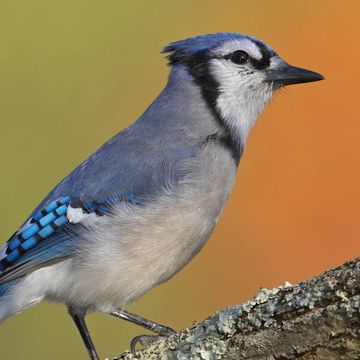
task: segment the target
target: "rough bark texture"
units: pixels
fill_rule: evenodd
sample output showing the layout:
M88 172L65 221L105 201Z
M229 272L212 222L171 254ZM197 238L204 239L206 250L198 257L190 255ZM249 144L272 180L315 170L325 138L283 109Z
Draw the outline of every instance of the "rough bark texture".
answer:
M225 308L202 322L182 331L165 340L160 340L138 352L137 358L127 352L116 359L128 360L133 359L153 359L176 360L201 359L205 360L220 359L238 360L243 359L270 360L303 359L360 359L360 257L312 279L293 286L289 284L271 290L263 289L251 300L243 304Z

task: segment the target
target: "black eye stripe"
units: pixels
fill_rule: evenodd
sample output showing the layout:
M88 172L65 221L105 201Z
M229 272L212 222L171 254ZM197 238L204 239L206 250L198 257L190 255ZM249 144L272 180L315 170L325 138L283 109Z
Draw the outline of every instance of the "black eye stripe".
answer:
M251 64L255 69L259 70L264 69L270 66L270 59L277 54L273 51L270 51L264 44L259 41L253 40L253 41L259 49L262 55L260 60L253 58L248 55L249 56L249 60ZM247 54L247 53L241 50L237 50L233 52L222 57L225 59L230 60L237 64L244 64L248 61L242 62L237 62L232 60L233 55L240 52Z
M225 56L224 58L227 59L231 60L234 63L239 65L247 63L250 59L250 56L246 52L241 50L237 50L232 53Z
M232 60L232 55L235 53L231 53L224 56L222 58L233 61L234 63L239 65L244 64L248 63L246 62L250 62L250 63L254 68L259 70L267 68L270 64L270 58L269 58L262 56L262 58L260 60L253 58L249 56L248 61L241 62L237 62Z
M251 63L254 68L258 70L264 69L268 67L269 67L270 63L270 59L262 57L262 59L260 60L255 59L251 59Z
M255 40L252 41L257 45L261 53L262 57L260 60L252 59L252 65L257 69L264 69L270 66L270 59L277 54L273 51L270 51L262 42Z

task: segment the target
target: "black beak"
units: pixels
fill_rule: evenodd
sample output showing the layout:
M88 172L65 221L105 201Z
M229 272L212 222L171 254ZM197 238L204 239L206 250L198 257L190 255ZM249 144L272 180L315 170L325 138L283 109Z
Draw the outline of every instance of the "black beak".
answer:
M280 67L276 69L268 70L267 73L267 81L270 81L280 86L284 86L294 84L318 81L325 79L321 74L308 70L296 67L286 64L285 64Z

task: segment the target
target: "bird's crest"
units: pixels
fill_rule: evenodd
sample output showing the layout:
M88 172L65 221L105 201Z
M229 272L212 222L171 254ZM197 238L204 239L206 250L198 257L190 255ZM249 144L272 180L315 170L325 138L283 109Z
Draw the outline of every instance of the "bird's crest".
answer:
M206 52L219 46L223 44L224 42L232 40L237 40L251 37L235 33L218 33L212 34L202 35L171 43L165 47L162 51L162 53L167 54L167 58L171 66L178 63L184 63L190 60L195 54Z

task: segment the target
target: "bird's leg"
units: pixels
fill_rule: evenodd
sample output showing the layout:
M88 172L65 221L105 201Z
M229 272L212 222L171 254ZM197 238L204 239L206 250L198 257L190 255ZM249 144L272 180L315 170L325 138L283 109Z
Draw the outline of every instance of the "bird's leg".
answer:
M131 342L131 351L135 356L135 348L138 342L143 345L147 345L153 342L161 337L167 337L171 335L176 333L176 331L168 327L146 319L142 317L124 310L115 310L117 311L112 311L108 313L112 316L122 319L140 326L150 331L157 333L159 335L140 335L135 337Z
M135 314L128 312L124 310L117 310L109 313L109 314L113 316L130 322L140 326L143 327L148 330L164 336L169 336L175 333L176 333L176 331L168 327L149 320Z
M91 360L99 360L99 357L96 351L88 330L87 326L85 322L85 316L84 314L80 315L73 309L69 306L68 311L79 331L81 336L88 351Z

